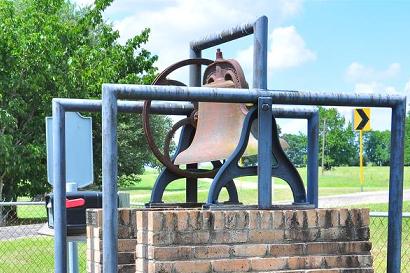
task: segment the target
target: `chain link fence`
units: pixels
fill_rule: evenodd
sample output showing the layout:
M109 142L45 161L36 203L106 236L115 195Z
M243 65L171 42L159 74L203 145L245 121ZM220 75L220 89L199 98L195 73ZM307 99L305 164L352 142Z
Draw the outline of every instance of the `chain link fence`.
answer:
M3 215L0 220L0 272L41 273L54 272L54 243L53 236L43 235L44 231L47 230L47 217L44 202L22 202L10 203L2 202L0 206L1 215ZM374 267L376 273L382 273L386 272L387 258L387 241L388 219L386 212L372 212L370 220L371 241L373 245ZM404 207L402 234L403 239L402 246L402 272L410 272L410 208ZM79 242L79 272L86 272L86 242Z
M2 202L0 205L0 272L41 273L54 273L54 241L52 236L43 234L49 233L45 203L43 202ZM78 242L79 264L79 272L86 272L86 242Z

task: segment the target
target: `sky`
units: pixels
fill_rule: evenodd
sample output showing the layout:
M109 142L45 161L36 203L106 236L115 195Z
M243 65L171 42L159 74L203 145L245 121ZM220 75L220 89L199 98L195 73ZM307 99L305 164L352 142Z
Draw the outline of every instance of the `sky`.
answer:
M188 57L189 42L237 25L255 21L259 16L266 15L269 20L268 63L268 88L326 92L371 93L410 95L410 1L400 0L387 1L373 0L361 1L347 0L343 1L259 0L221 0L153 0L149 1L137 0L114 0L113 4L106 11L104 16L120 33L122 43L141 32L146 27L151 28L151 36L146 48L159 57L157 66L160 70L175 62ZM237 59L243 68L248 82L252 84L252 36L218 46L223 52L226 59L230 58ZM372 111L371 125L373 129L380 130L390 129L390 109L374 109ZM278 120L283 133L306 132L306 120ZM352 108L338 108L348 122L352 120ZM172 78L186 81L188 73L186 69L175 73ZM203 52L203 57L215 59L215 47ZM79 6L92 5L93 0L74 0Z

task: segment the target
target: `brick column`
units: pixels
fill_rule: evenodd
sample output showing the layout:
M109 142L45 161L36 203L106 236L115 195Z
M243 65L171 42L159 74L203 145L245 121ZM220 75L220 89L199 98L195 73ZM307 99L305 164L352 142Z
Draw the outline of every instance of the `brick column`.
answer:
M212 272L352 272L373 272L372 266L371 245L369 241L369 211L365 209L323 209L301 210L273 210L269 211L245 210L214 211L195 209L168 210L164 209L146 209L142 210L120 210L119 259L119 272L155 273ZM88 272L101 272L101 210L89 210L88 215Z

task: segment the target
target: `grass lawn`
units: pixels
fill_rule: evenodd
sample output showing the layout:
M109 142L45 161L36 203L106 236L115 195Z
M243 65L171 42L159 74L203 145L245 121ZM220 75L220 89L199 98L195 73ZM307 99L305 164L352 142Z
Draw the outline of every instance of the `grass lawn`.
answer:
M330 171L326 171L323 175L319 174L319 192L320 196L325 196L358 192L360 191L359 174L359 167L338 167ZM144 203L149 201L151 190L158 175L156 171L151 169L146 171L141 177L141 182L137 185L133 187L122 189L131 193L131 202L136 203ZM388 190L389 171L389 167L366 167L364 172L365 174L365 180L364 191L373 191ZM245 204L253 204L257 203L257 177L243 177L235 180L240 200ZM185 198L185 182L181 179L170 184L167 188L164 195L164 202L183 202ZM292 195L290 190L286 183L279 179L275 179L273 200L279 201L290 200ZM205 202L211 181L210 179L201 179L198 184L199 190L199 202ZM405 167L405 177L404 188L410 188L410 167ZM306 181L306 167L298 169L303 180ZM227 194L225 190L221 193L221 200L227 200Z
M44 273L50 273L54 272L54 243L52 237L39 236L29 238L1 241L0 250L0 272ZM86 272L86 242L82 243L79 243L79 272Z

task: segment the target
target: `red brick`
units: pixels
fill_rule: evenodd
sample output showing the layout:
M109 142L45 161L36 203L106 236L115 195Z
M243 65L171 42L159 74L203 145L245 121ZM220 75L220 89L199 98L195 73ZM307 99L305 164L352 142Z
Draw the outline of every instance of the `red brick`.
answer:
M249 220L248 227L250 229L256 229L260 228L259 216L259 212L256 210L249 210L248 212L247 210Z
M148 214L148 230L151 231L161 231L163 226L164 218L164 216L162 212L158 211L150 211Z
M339 252L339 247L338 243L332 242L320 242L316 243L307 243L306 246L306 254L309 255L324 254L333 255L337 255Z
M287 268L291 269L292 270L303 269L305 266L305 257L301 257L295 256L297 257L288 257L287 260Z
M272 216L273 220L273 224L272 228L275 229L280 229L284 228L285 220L284 212L279 210L273 210L275 211L271 211Z
M190 273L194 272L199 273L205 273L210 272L211 268L211 262L209 261L176 261L174 265L174 267L175 273Z
M148 273L172 273L173 265L173 263L171 262L155 262L149 261L148 264Z
M233 255L237 257L263 257L267 254L268 246L269 245L263 244L246 244L242 245L239 245L233 246Z
M290 243L288 244L273 244L269 245L269 254L274 257L293 256L297 256L304 255L304 245L306 244L300 243Z
M230 255L230 247L227 245L211 245L207 246L197 246L194 248L194 252L195 258L200 259L209 259L224 258L228 258Z
M224 213L221 211L217 211L213 212L213 229L216 230L223 230L224 228Z
M263 210L260 212L261 229L271 229L273 225L272 222L272 218L271 211Z
M236 221L236 212L234 211L227 211L225 212L224 213L224 228L227 229L235 229L237 228Z
M250 230L249 232L248 239L250 243L271 243L281 241L284 239L284 231L280 230Z
M212 243L216 244L227 243L244 243L248 241L248 232L243 230L224 230L222 231L217 231L212 233L209 242Z
M148 257L146 258L153 259L159 261L167 261L192 259L194 256L194 251L193 247L189 246L179 246L161 247L157 247L149 246L148 249Z
M280 270L285 269L287 265L286 258L255 258L251 259L251 269L254 271L261 271L276 270Z
M202 225L202 217L200 217L200 212L197 210L192 210L188 212L189 216L189 228L193 230L197 230L201 229Z
M249 271L250 267L250 264L249 259L224 259L220 260L216 260L212 261L212 270L215 272L245 272Z
M118 239L118 251L123 252L127 252L135 250L135 248L137 244L137 240L135 239Z

